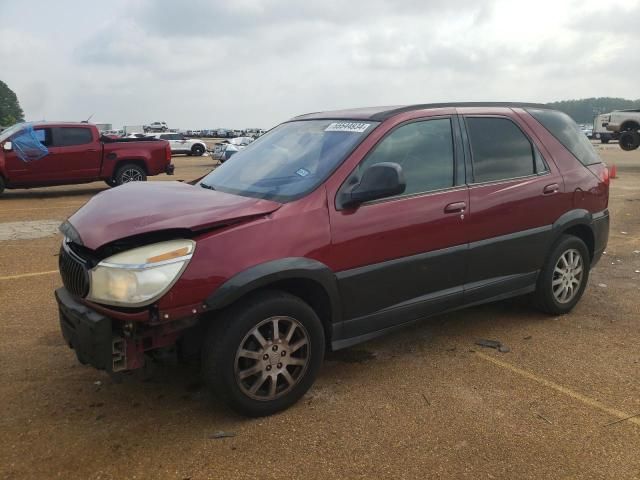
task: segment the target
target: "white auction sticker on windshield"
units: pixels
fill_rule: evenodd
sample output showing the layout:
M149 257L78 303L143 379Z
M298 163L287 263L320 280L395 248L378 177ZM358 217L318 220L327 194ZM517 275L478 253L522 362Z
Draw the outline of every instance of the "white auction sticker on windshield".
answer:
M325 131L330 132L344 132L361 133L365 132L370 125L369 123L355 122L333 122L325 128Z

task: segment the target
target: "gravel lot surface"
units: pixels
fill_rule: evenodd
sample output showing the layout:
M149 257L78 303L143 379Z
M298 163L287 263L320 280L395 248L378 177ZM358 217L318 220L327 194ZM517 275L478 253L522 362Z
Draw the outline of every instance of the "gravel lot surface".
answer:
M131 375L118 384L105 374L80 364L60 336L53 290L62 284L56 270L60 236L51 229L106 186L102 183L44 189L7 191L0 199L0 478L122 479L319 478L507 478L511 479L572 478L640 479L640 416L624 419L640 412L640 151L623 152L614 144L598 148L606 162L617 165L618 179L612 181L610 208L612 220L608 251L592 273L586 295L570 315L551 317L538 313L521 300L493 304L432 318L399 332L328 356L316 384L301 402L286 412L264 419L245 419L232 414L202 388L196 367L166 362L143 374ZM155 177L151 181L198 178L215 165L211 157L175 157L176 175ZM475 345L477 339L497 339L510 348L509 354Z

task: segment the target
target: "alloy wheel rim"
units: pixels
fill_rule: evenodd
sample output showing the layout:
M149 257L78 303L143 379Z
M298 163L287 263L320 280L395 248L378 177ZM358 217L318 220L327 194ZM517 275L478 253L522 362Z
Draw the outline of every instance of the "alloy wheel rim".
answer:
M584 271L582 256L576 249L568 249L559 258L555 266L552 281L552 289L554 297L558 303L565 304L570 302L574 299L578 292L582 283Z
M263 401L272 401L286 394L303 378L308 366L311 352L310 347L309 336L304 326L296 319L286 316L274 316L264 320L248 332L241 342L236 353L234 365L234 374L237 384L244 394L253 399Z
M127 183L135 181L142 181L142 175L138 170L134 169L128 169L123 172L122 177L122 183Z

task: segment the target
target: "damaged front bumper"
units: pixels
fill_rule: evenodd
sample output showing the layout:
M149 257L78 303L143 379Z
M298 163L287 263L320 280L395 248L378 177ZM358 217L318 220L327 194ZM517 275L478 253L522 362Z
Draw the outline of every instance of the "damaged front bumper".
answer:
M59 309L59 317L62 334L67 344L74 350L79 361L84 364L89 364L98 369L112 373L140 368L144 365L145 352L174 345L185 329L192 325L193 321L174 322L170 325L137 325L133 322L125 322L111 318L79 302L63 287L55 291L55 296Z

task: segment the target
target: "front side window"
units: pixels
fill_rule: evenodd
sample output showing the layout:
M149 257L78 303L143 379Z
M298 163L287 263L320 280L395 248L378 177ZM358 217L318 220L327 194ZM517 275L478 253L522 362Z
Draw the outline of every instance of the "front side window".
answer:
M81 145L92 143L93 138L91 129L80 127L63 127L59 128L55 128L53 136L53 146L58 147Z
M496 181L532 175L536 173L536 161L532 144L516 124L506 118L484 117L467 117L466 122L472 156L473 170L473 181L476 183ZM541 158L537 161L543 163Z
M366 158L348 180L346 184L354 184L367 167L377 163L389 162L398 163L402 167L407 187L401 196L432 191L452 187L454 183L454 159L453 140L451 122L448 117L412 123L399 127L384 138Z
M360 120L301 120L281 124L240 151L208 175L197 185L229 193L284 202L291 201L308 193L320 185L362 141L379 123Z

